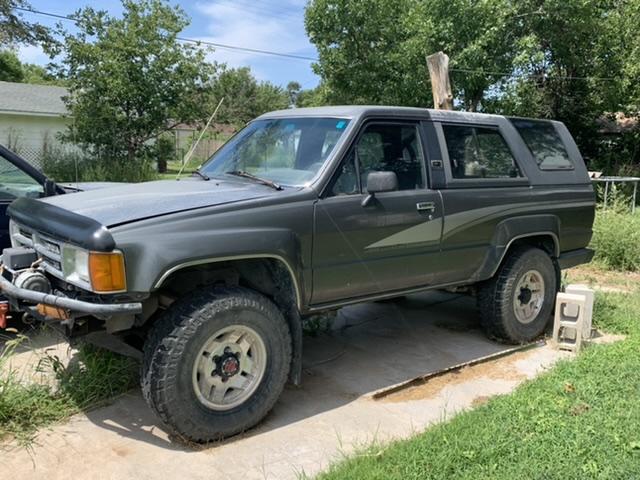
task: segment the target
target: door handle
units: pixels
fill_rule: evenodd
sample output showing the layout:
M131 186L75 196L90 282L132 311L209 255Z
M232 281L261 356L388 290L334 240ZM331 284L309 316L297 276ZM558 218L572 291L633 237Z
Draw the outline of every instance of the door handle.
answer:
M418 202L416 205L417 210L420 211L424 211L435 212L436 206L435 207L435 202Z

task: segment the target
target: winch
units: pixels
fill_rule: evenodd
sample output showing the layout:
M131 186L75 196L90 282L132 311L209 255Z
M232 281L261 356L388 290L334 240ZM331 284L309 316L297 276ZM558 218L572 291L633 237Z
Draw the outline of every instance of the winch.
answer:
M24 270L18 273L13 282L16 287L43 293L51 293L52 288L49 280L41 271L33 269L27 269L29 270Z

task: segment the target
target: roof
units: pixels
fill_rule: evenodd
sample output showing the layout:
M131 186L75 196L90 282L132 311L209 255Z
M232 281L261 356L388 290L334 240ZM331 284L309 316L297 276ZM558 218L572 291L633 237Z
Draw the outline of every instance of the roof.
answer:
M0 81L0 113L23 114L49 116L60 116L68 113L67 109L61 97L68 95L68 89L57 86L6 82Z
M324 107L300 108L281 110L267 113L257 118L314 117L318 117L323 116L327 117L354 118L364 115L373 115L396 116L426 118L437 120L462 121L483 121L494 118L505 118L496 115L459 111L438 110L412 107L384 106L326 106Z

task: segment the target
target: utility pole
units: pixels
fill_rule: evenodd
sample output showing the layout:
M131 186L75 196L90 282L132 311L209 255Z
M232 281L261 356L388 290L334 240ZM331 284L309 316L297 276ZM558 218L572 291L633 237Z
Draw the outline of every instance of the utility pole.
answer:
M435 109L453 110L453 99L449 75L449 58L444 52L439 52L426 57L432 88Z

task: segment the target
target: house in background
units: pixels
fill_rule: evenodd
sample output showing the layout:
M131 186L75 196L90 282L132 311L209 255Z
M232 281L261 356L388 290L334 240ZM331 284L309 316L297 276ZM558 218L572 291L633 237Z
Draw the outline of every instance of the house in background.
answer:
M58 134L65 131L72 120L62 98L68 95L68 89L57 86L5 82L0 81L0 144L14 151L38 168L43 168L43 151L59 147ZM210 157L236 130L232 125L211 125L201 140L193 154L194 163L203 161ZM182 160L191 147L196 138L200 136L201 126L181 124L163 136L169 139L173 150L167 160ZM64 150L75 147L65 145Z
M64 131L71 119L66 116L68 112L62 98L69 93L65 88L56 86L5 82L0 81L0 143L17 153L37 167L41 167L41 161L43 150L59 143L56 138L58 133Z

